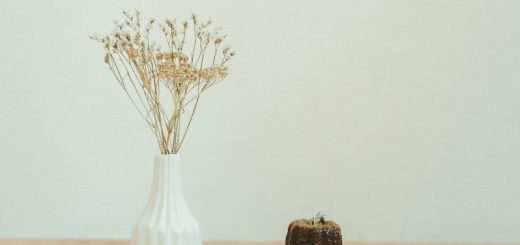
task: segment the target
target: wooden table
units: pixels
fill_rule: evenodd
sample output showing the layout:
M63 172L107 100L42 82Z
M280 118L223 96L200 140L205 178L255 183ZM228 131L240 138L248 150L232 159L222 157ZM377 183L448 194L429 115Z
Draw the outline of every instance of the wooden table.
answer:
M0 245L128 245L131 243L127 240L74 240L70 239L62 240L31 239L0 239ZM280 241L266 242L256 242L234 241L204 241L203 245L284 245L284 242Z
M56 240L34 239L0 239L0 245L128 245L131 243L127 240L74 240L70 239L64 240ZM284 242L280 241L266 242L256 242L234 241L204 241L202 245L284 245ZM357 245L356 243L351 245Z
M65 240L26 239L25 239L0 239L0 245L128 245L130 244L128 240L73 240L69 239ZM374 242L344 242L345 245L488 245L507 244L501 243L408 243ZM283 241L260 242L242 241L204 241L204 245L284 245ZM520 243L509 243L506 245L520 245Z

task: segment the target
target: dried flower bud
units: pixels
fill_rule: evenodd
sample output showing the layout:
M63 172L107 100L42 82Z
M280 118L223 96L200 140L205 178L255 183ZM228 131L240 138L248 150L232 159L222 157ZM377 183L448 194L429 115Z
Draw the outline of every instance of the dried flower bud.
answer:
M167 26L171 28L172 30L174 27L174 25L172 21L168 19L165 21L165 22Z
M128 57L132 58L136 58L138 54L137 50L133 49L130 49L126 50Z
M230 51L230 47L228 46L227 46L223 48L222 52L224 56Z

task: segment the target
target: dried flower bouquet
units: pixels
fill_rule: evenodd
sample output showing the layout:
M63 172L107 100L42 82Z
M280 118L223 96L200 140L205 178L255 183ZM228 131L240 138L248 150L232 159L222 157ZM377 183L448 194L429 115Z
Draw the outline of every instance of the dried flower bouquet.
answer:
M228 74L227 62L234 56L234 51L230 50L229 46L223 46L224 35L219 34L219 29L210 30L211 21L199 23L194 14L189 21L185 21L178 24L175 19L167 19L162 23L157 23L154 18L142 24L140 13L136 11L132 13L123 11L125 17L122 22L114 21L115 29L111 34L102 36L94 35L90 38L102 44L105 50L104 60L120 85L140 115L144 119L156 138L161 154L176 154L183 144L201 96L206 90L223 80ZM155 37L162 40L160 43L153 41ZM161 31L155 31L158 26Z

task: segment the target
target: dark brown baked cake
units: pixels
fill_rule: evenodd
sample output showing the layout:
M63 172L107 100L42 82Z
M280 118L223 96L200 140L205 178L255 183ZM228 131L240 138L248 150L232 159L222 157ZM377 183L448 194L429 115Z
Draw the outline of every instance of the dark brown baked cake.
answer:
M309 224L304 218L300 220L296 220L290 223L287 234L286 239L286 245L342 245L342 239L341 230L338 224L332 221L323 221L323 223L316 225Z

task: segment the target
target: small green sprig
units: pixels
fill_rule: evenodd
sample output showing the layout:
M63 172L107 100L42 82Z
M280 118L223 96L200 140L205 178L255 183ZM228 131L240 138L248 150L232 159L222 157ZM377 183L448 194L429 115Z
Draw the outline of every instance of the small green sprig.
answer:
M323 225L325 222L325 214L323 214L320 212L318 212L315 216L309 219L304 219L306 223L310 225L315 226Z

